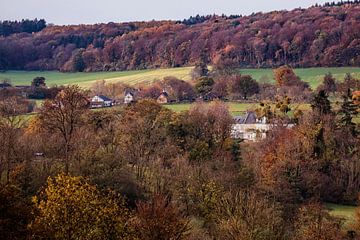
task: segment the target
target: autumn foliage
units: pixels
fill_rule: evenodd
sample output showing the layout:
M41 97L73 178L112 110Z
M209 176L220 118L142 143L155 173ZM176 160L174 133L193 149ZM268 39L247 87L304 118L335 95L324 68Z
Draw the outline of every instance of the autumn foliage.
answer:
M360 47L359 36L359 4L343 4L339 6L320 6L303 9L298 8L291 11L274 11L267 13L255 13L248 16L218 16L196 17L183 22L169 21L160 21L61 26L48 26L41 31L33 34L29 33L14 34L0 38L0 69L5 70L9 69L79 71L105 71L198 65L201 61L213 65L218 69L222 69L238 67L268 67L279 66L287 64L293 67L340 66L359 66L360 62L359 55Z

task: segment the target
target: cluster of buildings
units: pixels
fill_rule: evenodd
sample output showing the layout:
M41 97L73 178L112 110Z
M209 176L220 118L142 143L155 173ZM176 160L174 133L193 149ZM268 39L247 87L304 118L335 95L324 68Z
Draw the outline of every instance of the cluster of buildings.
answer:
M231 128L231 136L236 139L240 139L246 141L251 141L255 142L264 139L268 133L274 125L269 123L265 117L258 118L255 112L249 111L243 116L234 116L234 122ZM90 103L90 108L99 108L110 107L114 105L121 104L129 104L136 101L134 92L127 91L129 92L125 92L124 98L121 103L117 103L108 97L103 95L97 95L91 98ZM169 95L164 90L157 99L157 102L161 104L165 104L169 102ZM293 124L289 124L285 126L289 128L293 127Z
M136 93L135 93L131 91L126 91L124 95L124 97L123 101L119 102L112 99L106 96L102 95L97 95L93 96L90 100L90 108L99 108L110 107L116 105L125 104L129 104L136 101ZM160 104L164 104L169 103L169 94L164 90L159 96L156 101Z
M251 111L247 111L245 115L241 116L234 116L234 122L231 128L231 136L237 139L241 139L245 141L258 141L264 139L268 133L274 125L269 123L265 117L259 118L257 117L255 112ZM107 96L103 95L97 95L93 96L90 100L90 108L102 108L111 107L115 105L125 104L129 104L136 101L136 92L130 91L125 91L123 100L119 102L112 99ZM157 99L158 104L164 104L169 103L169 94L164 90ZM5 83L0 83L0 88L10 88L12 85ZM14 88L24 91L25 87L21 86L17 86ZM289 124L285 126L289 128L293 127L293 124Z
M249 111L243 116L234 116L234 122L231 128L231 136L236 139L240 139L246 141L250 141L255 142L266 138L267 134L275 124L268 123L266 117L258 118L257 117L254 111ZM90 108L97 108L110 107L116 104L113 100L105 96L101 95L97 95L92 97L90 103ZM135 97L133 93L127 92L124 97L123 104L129 104L135 101ZM161 104L165 104L168 103L168 95L165 91L158 97L157 102ZM288 124L287 127L293 127L293 124Z

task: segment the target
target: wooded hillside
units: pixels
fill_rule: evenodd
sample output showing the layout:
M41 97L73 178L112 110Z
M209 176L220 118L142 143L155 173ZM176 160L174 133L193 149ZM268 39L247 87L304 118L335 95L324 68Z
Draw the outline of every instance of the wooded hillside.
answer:
M316 6L306 9L297 9L290 11L276 11L268 13L258 13L247 16L198 16L182 21L160 21L67 26L48 26L41 31L34 33L22 32L0 37L0 69L80 71L106 71L187 66L203 62L217 66L244 67L272 67L288 64L294 67L339 66L360 66L360 4L344 4L339 6Z

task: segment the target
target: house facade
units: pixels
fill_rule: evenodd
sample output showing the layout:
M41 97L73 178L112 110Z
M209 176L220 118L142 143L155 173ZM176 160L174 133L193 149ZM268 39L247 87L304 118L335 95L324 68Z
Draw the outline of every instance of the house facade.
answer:
M237 139L241 139L245 141L251 141L255 142L266 138L267 134L276 124L272 124L268 123L266 117L258 118L254 112L248 112L243 116L238 116L234 117L234 123L231 128L231 136ZM287 124L283 127L290 128L294 127L294 124Z
M235 122L232 126L231 133L232 138L242 139L246 141L255 141L263 139L266 137L266 133L270 130L270 124L267 123L267 121L266 117L261 118L259 119L254 112L250 111L246 112L245 116L237 116L233 118Z
M109 107L113 106L113 100L103 95L97 95L93 97L92 97L90 101L90 108L98 108Z

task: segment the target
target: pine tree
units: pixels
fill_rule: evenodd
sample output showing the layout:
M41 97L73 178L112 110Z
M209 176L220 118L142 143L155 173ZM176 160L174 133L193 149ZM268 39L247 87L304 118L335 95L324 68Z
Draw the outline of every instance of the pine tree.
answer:
M320 90L317 95L316 94L311 104L311 106L314 112L315 112L321 116L325 115L330 114L332 113L330 101L329 102L328 97L325 91L324 90Z
M343 96L343 102L341 108L338 113L340 117L339 124L341 127L349 128L349 129L354 136L357 135L356 126L356 124L352 122L353 118L358 114L358 108L354 103L352 99L352 95L350 89L348 89L347 94Z

